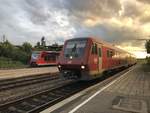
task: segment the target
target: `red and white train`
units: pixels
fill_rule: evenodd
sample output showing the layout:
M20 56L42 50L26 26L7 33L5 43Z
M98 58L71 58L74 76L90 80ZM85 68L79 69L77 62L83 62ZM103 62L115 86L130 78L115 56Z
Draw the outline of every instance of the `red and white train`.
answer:
M104 41L89 37L85 37L87 38L76 38L68 40L65 43L62 51L59 58L58 63L58 68L60 72L63 76L68 78L71 77L76 77L80 79L81 80L89 80L94 79L101 76L103 72L116 69L123 67L126 67L134 65L136 62L135 56L130 53L127 52L116 47L109 43L105 42Z
M39 66L53 65L57 65L58 58L60 53L55 51L33 51L31 57L30 62L30 66L34 67Z

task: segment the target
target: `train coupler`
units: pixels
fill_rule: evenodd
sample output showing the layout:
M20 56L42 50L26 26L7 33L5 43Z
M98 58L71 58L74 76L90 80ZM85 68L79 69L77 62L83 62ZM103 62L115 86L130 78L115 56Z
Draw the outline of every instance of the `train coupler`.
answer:
M61 74L62 77L66 79L79 79L79 73L78 73L74 71L62 71Z

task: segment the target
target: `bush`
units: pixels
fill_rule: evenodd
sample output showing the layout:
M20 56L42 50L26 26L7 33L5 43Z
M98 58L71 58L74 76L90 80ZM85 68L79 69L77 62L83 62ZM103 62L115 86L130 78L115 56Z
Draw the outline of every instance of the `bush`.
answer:
M14 49L13 45L12 45L7 41L5 42L0 44L0 56L2 56L6 57L11 58L13 49Z
M32 52L32 45L30 43L26 42L24 42L22 46L22 50L28 54L31 54Z
M25 67L27 66L22 63L18 61L15 61L9 58L1 57L0 58L0 68L18 68Z
M9 59L6 60L10 59L15 61L19 61L25 64L27 64L30 58L32 47L29 43L25 42L22 46L17 47L13 45L8 41L4 41L6 42L0 43L0 57L4 57Z
M27 64L29 59L29 55L28 54L24 52L19 49L15 49L12 53L12 58L11 56L12 60L17 60L25 64Z

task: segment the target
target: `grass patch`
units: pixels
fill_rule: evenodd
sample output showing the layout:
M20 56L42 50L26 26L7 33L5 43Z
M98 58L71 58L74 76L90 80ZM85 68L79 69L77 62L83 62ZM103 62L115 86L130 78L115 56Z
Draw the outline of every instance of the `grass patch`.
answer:
M24 64L19 61L13 61L12 59L3 57L0 57L0 69L4 69L17 68L23 68L28 66Z

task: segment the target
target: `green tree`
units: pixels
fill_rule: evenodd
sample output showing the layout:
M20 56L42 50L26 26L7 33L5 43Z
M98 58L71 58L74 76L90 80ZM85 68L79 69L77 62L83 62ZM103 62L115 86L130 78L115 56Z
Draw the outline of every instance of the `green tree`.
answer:
M7 39L5 42L0 43L0 57L3 57L12 59L14 61L19 61L25 64L29 61L30 56L32 48L32 46L30 44L25 42L21 47L12 45Z
M150 40L149 40L147 41L146 42L145 47L147 51L147 53L150 53Z
M40 47L40 42L37 42L37 47L41 48Z
M29 56L30 58L29 54L28 54L20 49L21 48L15 48L15 50L13 51L11 59L15 61L19 61L25 64L27 64L29 60Z
M36 50L37 49L41 47L40 42L37 42L35 46Z
M0 56L2 56L6 57L11 58L13 50L14 50L14 46L7 40L5 42L1 43L1 47L0 54L1 52Z
M3 45L0 41L0 56L2 56Z
M146 41L145 47L147 51L147 53L149 53L150 55L150 40ZM146 58L147 62L147 64L150 64L150 57L147 56Z
M27 54L31 54L32 50L32 45L30 43L26 42L24 42L22 46L23 51L27 53Z

